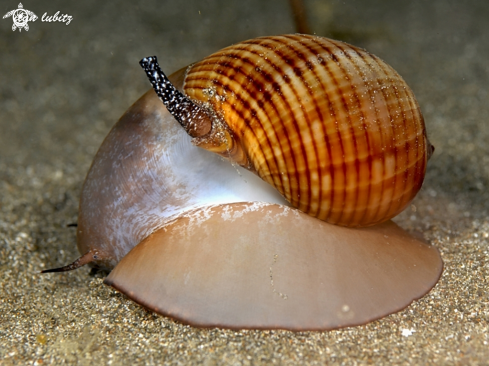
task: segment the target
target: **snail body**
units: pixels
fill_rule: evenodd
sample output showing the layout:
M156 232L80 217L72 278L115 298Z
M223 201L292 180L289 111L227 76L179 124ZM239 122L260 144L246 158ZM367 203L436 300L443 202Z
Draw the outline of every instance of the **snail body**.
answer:
M441 274L442 264L438 251L406 233L389 219L403 209L420 189L432 147L427 140L423 119L412 91L392 68L366 51L340 42L314 36L291 35L259 38L230 46L166 78L153 56L140 61L153 86L120 118L98 151L82 189L76 245L82 255L74 264L46 272L71 270L86 264L113 270L104 281L147 308L198 326L240 328L330 329L367 322L401 309L430 290Z
M155 93L151 90L138 100L121 118L106 138L93 162L84 184L80 204L77 233L77 243L80 254L90 253L87 258L99 267L111 269L136 245L171 218L198 207L242 201L261 201L283 204L288 204L273 188L245 169L233 166L216 155L192 145L191 139L168 112Z

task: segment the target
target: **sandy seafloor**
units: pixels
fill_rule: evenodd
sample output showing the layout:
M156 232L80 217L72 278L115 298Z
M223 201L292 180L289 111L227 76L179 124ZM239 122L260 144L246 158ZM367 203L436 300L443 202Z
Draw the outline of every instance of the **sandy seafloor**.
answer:
M140 57L157 54L164 69L170 72L203 57L231 43L259 36L294 32L291 14L286 1L155 1L131 2L23 1L23 6L40 16L27 32L12 31L12 18L0 20L0 365L82 364L230 364L234 365L275 364L489 364L489 120L489 1L384 1L380 0L306 1L313 32L363 46L392 65L412 87L424 113L429 136L436 148L423 187L413 204L395 220L404 228L419 231L440 250L446 267L440 282L428 295L400 312L363 326L327 332L245 331L197 329L147 311L103 284L101 275L90 276L88 267L70 273L40 275L39 270L65 264L76 258L75 230L65 225L77 221L78 196L86 173L99 145L117 119L150 86L138 64ZM41 22L42 14L58 12L74 16L71 24ZM17 1L2 0L0 8L2 15L17 7Z

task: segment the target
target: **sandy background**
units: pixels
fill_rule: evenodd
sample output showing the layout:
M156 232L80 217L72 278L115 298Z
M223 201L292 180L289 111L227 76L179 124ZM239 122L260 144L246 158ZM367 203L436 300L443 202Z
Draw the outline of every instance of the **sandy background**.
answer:
M65 225L77 221L78 198L83 180L99 144L122 113L148 89L148 82L138 64L139 58L156 53L164 70L171 72L232 43L257 36L295 32L289 7L285 0L221 1L151 1L131 2L23 1L24 8L35 12L40 19L30 23L30 31L12 31L12 18L0 20L0 365L35 364L233 364L237 365L260 364L489 364L489 191L489 1L456 1L306 0L312 31L362 46L391 64L412 87L424 113L431 142L436 146L424 186L412 206L395 220L405 228L419 230L441 251L446 269L437 287L428 295L401 312L364 326L328 332L248 331L206 330L196 329L146 311L102 283L102 275L90 276L88 267L66 274L38 275L42 269L65 264L76 258L75 230ZM44 11L51 15L57 11L74 16L71 24L41 22ZM17 7L17 2L3 0L0 7L2 15Z

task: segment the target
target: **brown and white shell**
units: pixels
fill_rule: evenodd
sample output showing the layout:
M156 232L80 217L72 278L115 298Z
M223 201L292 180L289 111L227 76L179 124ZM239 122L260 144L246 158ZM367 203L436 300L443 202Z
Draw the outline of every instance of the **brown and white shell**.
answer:
M411 90L397 72L377 57L361 49L342 42L316 36L300 35L286 35L258 38L232 45L205 58L188 69L183 84L184 93L193 101L199 101L213 111L225 125L225 134L220 124L216 123L220 138L199 137L194 140L197 145L218 152L254 172L277 189L293 206L310 215L331 223L347 226L368 226L388 220L404 209L421 187L425 173L428 155L431 151L419 106Z

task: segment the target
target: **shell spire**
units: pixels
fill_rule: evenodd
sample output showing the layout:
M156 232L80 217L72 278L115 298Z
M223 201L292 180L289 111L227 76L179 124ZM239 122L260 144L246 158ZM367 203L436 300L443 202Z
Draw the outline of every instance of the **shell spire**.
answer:
M155 91L168 110L191 137L200 137L209 133L212 126L211 116L201 107L192 101L183 94L174 86L163 72L158 64L156 56L151 56L141 59L140 64L145 71Z

